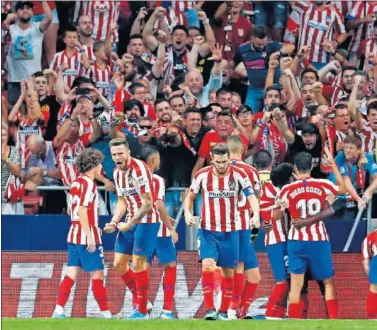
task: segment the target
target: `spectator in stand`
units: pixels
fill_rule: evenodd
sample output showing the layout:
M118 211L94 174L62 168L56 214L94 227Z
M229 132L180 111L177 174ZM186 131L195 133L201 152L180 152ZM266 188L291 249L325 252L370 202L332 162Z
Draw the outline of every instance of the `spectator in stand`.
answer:
M251 42L248 42L238 47L233 60L234 62L235 72L242 77L248 77L249 85L245 104L249 106L256 113L261 111L267 73L269 64L268 60L271 54L274 53L279 52L283 54L289 54L294 51L294 46L290 45L282 46L282 44L278 42L267 43L267 31L262 27L255 27L252 32ZM273 82L277 82L280 77L280 70L277 70L274 75Z
M252 140L253 124L253 116L252 109L249 108L251 107L241 105L237 110L236 115L239 122L242 127L243 131L243 134L247 139L248 137L249 145Z
M23 190L20 179L21 173L20 158L17 149L13 146L8 145L9 135L9 129L8 124L2 123L1 128L1 202L2 206L1 210L1 214L5 215L10 214L17 214L21 215L24 214L24 207L22 202Z
M90 16L87 15L83 15L78 18L77 25L77 29L79 36L79 41L81 44L87 56L89 61L91 64L95 63L96 59L94 52L93 47L95 40L93 37L93 30L94 28L92 20Z
M254 20L255 26L262 26L267 27L271 23L273 27L271 32L271 36L274 41L283 41L283 38L288 16L288 9L289 3L285 1L257 1L254 5Z
M58 39L59 20L55 3L55 1L47 1L49 7L51 11L52 17L52 22L45 32L44 35L44 47L48 66L53 58L56 52L57 39ZM36 23L41 22L45 19L46 16L43 8L40 1L34 1L33 14L31 21Z
M351 11L346 17L346 27L351 36L351 41L350 41L348 49L350 53L350 57L352 64L357 65L357 63L361 56L359 56L363 40L367 40L373 38L373 25L376 21L377 7L377 3L374 1L358 1L355 2ZM364 53L365 58L367 58L366 53Z
M298 20L296 23L298 27L298 48L305 46L310 46L308 60L316 69L320 69L328 63L330 55L324 50L324 43L329 40L335 49L345 41L347 36L341 15L334 7L327 5L325 1L313 1L312 3L295 1L292 8L299 14ZM335 35L337 39L333 39Z
M139 119L145 115L144 109L140 101L133 99L134 100L129 100L124 103L124 112L126 116L126 120L131 123L138 123Z
M156 118L155 109L154 110L153 105L146 101L146 96L148 88L146 88L146 86L140 82L135 82L129 87L129 91L132 99L134 99L138 101L143 105L145 113L145 116L149 117L153 120L157 119Z
M185 100L182 96L178 96L178 95L170 98L169 101L171 107L173 111L180 115L183 115L187 108L187 106Z
M249 20L242 16L241 12L244 6L244 1L227 1L220 5L214 16L214 24L220 26L215 31L216 38L217 42L224 47L224 59L229 61L232 60L237 49L240 45L250 40L252 30L252 26Z
M238 77L235 76L234 71L234 70L231 63L230 62L226 60L222 60L223 87L225 87L233 92L237 92L240 96L242 105L245 102L247 93L248 86L247 85L248 83L247 78L242 79Z
M219 104L215 103L211 103L206 107L201 109L202 115L202 122L203 126L208 128L211 129L215 129L216 125L216 120L217 114L221 112L222 110L221 106Z
M72 86L74 80L81 75L82 70L85 69L86 70L90 68L90 63L84 49L81 45L78 39L78 33L76 27L69 27L63 34L63 40L67 48L63 51L56 53L50 65L51 70L57 71L58 65L63 65L65 70L63 74L64 80L65 85L70 89Z
M204 137L198 153L198 158L192 172L193 175L205 165L205 163L209 164L211 160L210 156L210 152L214 145L221 142L226 142L227 138L232 135L235 129L234 119L233 115L228 111L224 110L217 114L216 120L216 124L215 131L211 131L207 133ZM248 141L245 137L241 135L241 138L246 150L247 150L249 145Z
M27 80L34 72L41 71L42 49L42 44L44 33L50 25L53 19L51 11L46 1L42 1L41 5L44 11L45 17L40 23L30 22L33 15L33 3L28 1L24 2L19 1L16 5L16 15L8 15L6 20L2 27L8 29L11 40L10 48L7 56L8 78L8 104L10 108L16 103L21 93L21 89L20 84L22 80ZM17 18L17 24L10 24Z
M237 109L233 107L232 96L232 95L231 91L226 88L221 88L216 91L216 101L221 107L224 110L232 111L232 112L234 115Z

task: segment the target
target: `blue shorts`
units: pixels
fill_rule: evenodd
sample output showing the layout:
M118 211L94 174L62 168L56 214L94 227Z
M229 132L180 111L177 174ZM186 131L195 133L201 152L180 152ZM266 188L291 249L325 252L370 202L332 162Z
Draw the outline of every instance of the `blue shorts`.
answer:
M200 235L198 237L200 241L199 248L200 261L210 258L215 260L219 267L235 268L239 262L239 235L238 231L230 232L215 232L207 230L202 229Z
M119 232L116 239L114 252L118 253L132 255L148 256L152 256L157 243L157 234L160 226L159 222L155 224L137 224L132 227L128 232Z
M377 285L377 256L373 257L370 263L369 268L369 275L368 273L369 282L370 284Z
M171 237L158 237L157 240L157 244L152 255L148 256L147 261L151 265L155 256L158 258L159 264L159 265L163 265L171 263L176 261L176 250L173 242Z
M38 15L33 15L31 19L31 22L42 22L45 17L45 13ZM57 14L57 10L55 7L55 9L51 11L53 17L52 24L59 24L59 19Z
M288 247L289 272L293 274L303 274L310 268L314 280L323 280L331 278L334 276L334 270L331 251L331 245L329 241L300 241L288 240Z
M250 237L249 240L249 248L248 246L249 251L247 260L244 263L244 271L245 271L259 267L257 258L253 243L250 241Z
M84 272L91 272L95 271L104 270L104 260L103 249L102 245L97 245L95 252L91 253L87 251L87 246L83 245L68 243L68 267L78 267L82 268Z
M287 242L283 242L275 244L266 246L267 253L272 271L275 281L275 282L279 282L283 280L289 279L288 266Z
M245 262L248 260L249 252L249 246L251 242L251 230L240 230L238 231L239 235L239 246L240 250L239 255L239 261L241 262Z

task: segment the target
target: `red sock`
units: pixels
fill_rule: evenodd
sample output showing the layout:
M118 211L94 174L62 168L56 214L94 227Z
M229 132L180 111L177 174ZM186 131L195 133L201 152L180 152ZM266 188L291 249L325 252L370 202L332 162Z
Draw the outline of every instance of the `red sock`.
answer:
M74 282L70 277L66 276L65 276L61 282L59 286L58 293L57 302L56 304L60 306L64 307L70 295L71 289L74 284Z
M338 303L337 299L332 299L330 300L326 300L326 304L328 313L330 319L337 319L338 317Z
M308 294L302 294L301 296L301 300L303 303L303 318L306 319L308 318L309 303Z
M214 272L203 271L202 274L202 287L204 298L204 302L206 310L213 310L215 309L214 302Z
M367 311L367 318L370 319L377 319L377 293L374 293L370 291L368 293L366 309Z
M95 298L101 311L108 311L109 309L108 304L107 291L105 287L104 288L104 283L103 279L92 279L92 290Z
M229 308L233 310L237 310L240 302L241 297L245 282L244 279L244 274L242 273L235 273L234 278L234 286L232 296L230 303Z
M230 301L232 297L234 285L234 278L233 276L228 278L224 277L222 279L222 283L221 287L222 293L221 305L219 311L222 312L227 312L229 307Z
M303 317L303 303L301 300L300 303L291 303L289 304L288 313L289 318L300 319L304 318Z
M288 283L282 283L280 284L276 284L274 289L269 298L267 305L266 316L274 317L278 317L281 318L285 316L286 310L286 303L289 290L289 288Z
M259 284L248 282L246 282L242 296L241 301L241 311L247 313L247 311L249 308L253 300L253 298L257 289L258 285Z
M121 277L123 281L132 294L133 296L133 304L135 308L138 303L137 298L136 286L135 279L135 274L131 268L129 268L129 270L124 273Z
M135 273L135 278L136 286L138 301L138 311L143 314L147 314L147 306L149 291L149 277L148 270L144 270L144 271L137 273Z
M176 278L176 266L172 267L169 267L165 268L165 272L163 281L164 297L164 304L163 309L169 311L171 311L172 307L175 290Z

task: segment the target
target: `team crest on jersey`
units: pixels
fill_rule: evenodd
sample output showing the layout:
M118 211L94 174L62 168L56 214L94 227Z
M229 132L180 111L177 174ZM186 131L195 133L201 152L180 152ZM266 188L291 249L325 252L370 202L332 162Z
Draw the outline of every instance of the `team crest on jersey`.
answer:
M235 181L231 180L233 181L229 181L229 187L231 190L235 190L236 189L236 185Z
M103 13L109 10L109 2L105 1L107 2L101 3L103 4L99 3L96 3L95 6L95 11L102 13Z
M262 52L261 55L262 58L264 58L268 55L267 54L266 52Z
M245 36L244 35L244 29L238 29L238 35L241 37Z

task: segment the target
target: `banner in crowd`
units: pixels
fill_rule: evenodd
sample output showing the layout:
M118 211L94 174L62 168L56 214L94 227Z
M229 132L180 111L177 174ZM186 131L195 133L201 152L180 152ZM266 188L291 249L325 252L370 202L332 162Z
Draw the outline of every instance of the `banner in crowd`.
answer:
M37 317L50 317L54 309L59 282L65 274L67 255L62 252L2 252L2 316L26 318ZM336 272L335 283L339 301L341 318L354 319L365 318L365 303L368 290L368 282L361 263L360 254L334 254L333 258ZM197 262L198 257L196 252L179 252L177 266L177 278L174 310L179 318L199 318L204 316L204 311L201 278L201 265ZM73 288L65 309L67 317L98 317L100 313L93 296L88 274L82 274ZM131 296L121 279L112 268L113 253L105 253L106 272L106 284L108 292L110 309L119 317L125 317L132 312ZM274 284L267 257L264 253L259 253L258 258L261 270L262 281L250 310L252 315L264 315L267 300ZM163 269L153 264L150 276L150 300L154 305L152 317L158 317L163 305L163 290L162 285ZM309 288L309 318L326 318L323 299L315 282L311 282Z

